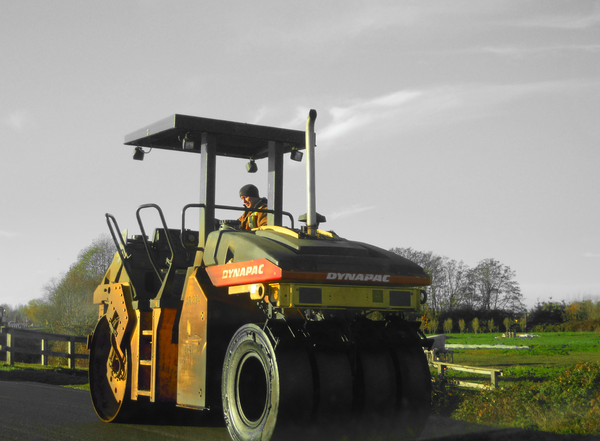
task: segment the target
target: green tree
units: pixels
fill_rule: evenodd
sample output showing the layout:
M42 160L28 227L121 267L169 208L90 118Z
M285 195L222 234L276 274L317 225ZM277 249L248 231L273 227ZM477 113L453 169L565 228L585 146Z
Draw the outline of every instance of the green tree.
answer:
M600 319L600 301L595 304L590 300L585 300L583 301L576 301L569 304L565 306L565 317L566 321L575 321L592 320L596 320Z
M453 328L453 322L451 318L449 318L445 320L443 324L444 332L447 333L451 333Z
M465 332L466 324L464 319L459 319L459 326L460 332L461 334Z
M26 309L35 319L47 325L52 332L79 335L84 335L91 332L97 320L97 307L93 303L93 292L100 283L105 272L112 259L114 247L113 242L106 236L101 236L77 255L77 260L70 268L68 272L50 280L44 288L45 292L43 299L38 299L30 302Z
M436 333L437 331L438 324L438 320L435 318L431 318L428 322L428 330L430 334Z
M563 324L566 320L566 306L564 302L553 302L551 297L549 300L544 302L537 302L528 315L527 321L527 325L530 330L537 326L544 325L558 325Z
M0 303L0 309L1 307L3 312L2 315L2 319L0 319L0 326L6 326L10 320L10 314L12 307L6 303L2 303L1 305Z
M0 306L4 308L5 321L7 325L11 321L21 322L29 321L27 314L25 305L19 304L14 306L9 305L5 303L4 304L0 304Z
M526 330L527 320L525 316L524 316L519 319L519 326L521 330L521 332L525 332Z
M480 329L480 325L479 320L478 318L474 318L472 321L472 327L475 334L477 334L479 329Z
M41 326L43 327L48 326L49 310L50 304L46 301L42 299L32 299L25 308L26 313L28 318L32 322L37 326Z

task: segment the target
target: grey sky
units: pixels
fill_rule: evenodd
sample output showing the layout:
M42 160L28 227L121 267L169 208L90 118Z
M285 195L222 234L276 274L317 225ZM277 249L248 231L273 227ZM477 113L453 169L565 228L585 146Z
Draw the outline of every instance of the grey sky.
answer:
M303 130L308 109L317 109L317 210L329 219L323 226L344 237L387 247L410 247L443 255L472 266L490 256L515 270L527 302L600 295L600 208L598 202L600 151L600 1L354 1L258 2L160 1L50 2L26 1L4 2L0 19L0 139L3 155L0 165L0 267L3 283L0 302L16 305L42 296L44 284L69 268L79 251L107 230L103 213L114 213L121 227L136 233L135 208L150 201L162 206L172 227L179 227L181 207L198 199L198 159L153 150L143 163L131 161L132 149L122 145L124 135L175 113L284 127ZM237 189L249 181L266 191L266 164L259 163L258 175L246 175L243 161L219 161L218 203L238 204ZM298 216L306 211L304 165L286 161L285 209Z

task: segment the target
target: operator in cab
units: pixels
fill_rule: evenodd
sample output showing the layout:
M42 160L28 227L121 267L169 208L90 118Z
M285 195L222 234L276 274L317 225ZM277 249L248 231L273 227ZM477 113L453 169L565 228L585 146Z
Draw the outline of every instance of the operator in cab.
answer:
M251 184L247 184L240 189L239 194L244 206L248 209L267 209L268 205L266 198L261 198L257 187ZM267 213L252 211L247 211L239 219L241 223L241 228L250 230L267 224Z

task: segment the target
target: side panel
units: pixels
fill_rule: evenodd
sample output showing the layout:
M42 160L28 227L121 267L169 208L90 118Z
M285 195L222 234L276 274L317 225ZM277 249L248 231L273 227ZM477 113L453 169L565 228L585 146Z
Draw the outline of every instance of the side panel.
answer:
M153 327L153 343L152 347L153 353L153 370L152 379L154 383L154 387L152 387L151 401L162 402L174 402L176 398L177 351L178 345L174 335L177 316L177 308L155 308L152 313Z
M200 286L194 273L188 280L179 326L179 342L177 385L177 404L184 407L205 408L206 404L206 393L207 315L207 297Z
M385 287L375 286L367 287L347 285L326 285L286 283L269 285L273 292L272 298L277 301L277 306L288 308L361 308L372 310L403 311L412 311L418 309L422 290L418 287Z

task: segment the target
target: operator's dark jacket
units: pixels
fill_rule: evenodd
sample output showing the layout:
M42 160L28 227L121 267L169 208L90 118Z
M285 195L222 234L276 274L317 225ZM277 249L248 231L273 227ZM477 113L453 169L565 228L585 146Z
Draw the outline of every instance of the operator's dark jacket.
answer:
M251 211L243 214L239 219L241 222L241 228L246 229L251 229L256 228L260 226L267 225L267 213L261 212L255 212ZM268 205L268 202L266 198L261 198L250 208L253 209L257 208L262 209L267 209Z

